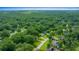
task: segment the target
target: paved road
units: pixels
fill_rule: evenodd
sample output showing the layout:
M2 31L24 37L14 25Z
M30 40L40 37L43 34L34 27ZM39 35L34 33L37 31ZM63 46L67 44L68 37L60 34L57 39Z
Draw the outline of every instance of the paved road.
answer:
M44 43L49 39L47 38L45 39L43 40L45 41L41 41L40 45L39 45L33 50L35 51L39 50L41 47L42 45L43 47Z

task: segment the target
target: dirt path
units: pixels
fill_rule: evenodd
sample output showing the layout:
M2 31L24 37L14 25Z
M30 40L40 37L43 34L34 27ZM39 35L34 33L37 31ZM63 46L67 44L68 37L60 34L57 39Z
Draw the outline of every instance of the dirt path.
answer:
M17 33L18 33L16 30L15 32L11 33L9 37L10 38ZM23 32L27 29L22 28L21 31L22 32Z

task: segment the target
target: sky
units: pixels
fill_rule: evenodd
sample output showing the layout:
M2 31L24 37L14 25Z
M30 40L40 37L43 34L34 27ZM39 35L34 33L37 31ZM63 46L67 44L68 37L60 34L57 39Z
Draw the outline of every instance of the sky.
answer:
M1 11L6 10L79 10L79 7L0 7L0 9Z
M79 0L0 0L0 7L79 7Z
M79 10L79 0L0 0L0 10ZM42 7L43 8L38 8L38 7ZM52 8L50 8L50 7L54 7ZM32 8L35 7L37 8ZM60 8L55 8L58 7ZM47 7L48 7L49 7L48 9ZM16 8L15 9L15 7L16 7ZM21 7L22 7L22 8L21 9ZM64 9L64 7L65 7L65 8ZM71 8L70 9L70 7L71 7Z

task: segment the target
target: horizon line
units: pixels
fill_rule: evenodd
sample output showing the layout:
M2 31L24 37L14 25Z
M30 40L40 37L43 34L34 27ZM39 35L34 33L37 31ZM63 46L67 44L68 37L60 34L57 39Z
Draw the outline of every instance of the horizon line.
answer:
M0 7L0 10L79 10L79 7Z

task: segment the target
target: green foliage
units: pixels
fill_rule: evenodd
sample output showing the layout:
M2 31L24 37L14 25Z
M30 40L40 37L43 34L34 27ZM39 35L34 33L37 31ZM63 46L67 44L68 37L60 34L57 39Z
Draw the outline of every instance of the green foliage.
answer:
M23 39L24 34L20 33L17 33L11 36L13 37L9 38L14 42L18 44L19 43L24 43L25 41L24 37Z
M30 26L27 30L27 34L36 35L40 34L39 33L35 28L31 27Z
M15 43L9 39L5 38L7 39L4 39L4 40L0 42L0 50L5 51L14 51L15 49Z
M24 43L24 42L28 43L33 44L34 40L35 42L35 37L32 35L26 35L23 33L20 32L16 33L14 36L13 34L11 38L13 42L14 41L16 44L20 43Z
M16 47L16 51L32 51L34 47L33 46L33 45L25 43L21 44L20 42Z
M4 29L0 34L0 35L4 40L5 37L9 37L10 36L10 32L9 31Z
M32 44L33 44L34 40L35 42L35 37L32 35L26 35L24 36L25 42Z
M57 40L59 44L59 50L78 50L79 48L79 43L78 45L79 41L79 11L75 11L75 9L73 13L73 11L49 11L46 10L42 11L30 11L30 14L29 11L14 11L14 12L12 11L8 12L6 11L0 12L0 50L7 51L7 50L9 51L13 50L11 51L16 50L32 50L37 46L39 45L42 40L43 42L43 39L42 38L46 36L46 37L50 39L50 42L47 43L43 45L44 46L40 49L44 50L48 50L46 49L53 47L52 44L51 40L52 42L54 39L53 37L57 37L55 39L58 38ZM62 40L61 36L64 37ZM44 35L39 35L42 33Z

